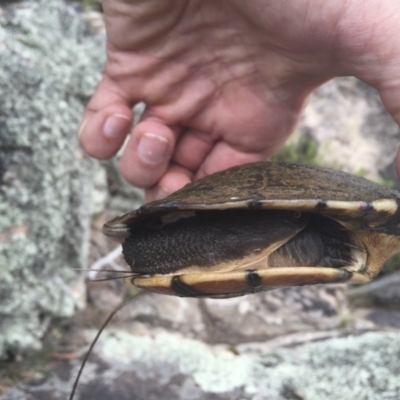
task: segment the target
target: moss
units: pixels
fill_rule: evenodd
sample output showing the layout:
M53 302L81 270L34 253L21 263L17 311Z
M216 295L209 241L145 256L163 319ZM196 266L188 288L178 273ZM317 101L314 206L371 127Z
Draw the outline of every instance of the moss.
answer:
M380 178L382 179L373 179L376 183L389 189L393 189L395 186L396 182L392 179L386 179ZM361 168L357 171L356 175L362 177L366 177L367 172L365 168Z
M101 0L75 0L74 3L79 4L81 4L84 9L90 11L92 10L101 11L102 7L101 6Z
M283 145L279 151L271 157L270 161L277 162L289 162L306 163L310 165L316 165L320 164L318 156L318 146L316 141L308 135L304 135L294 134L294 138L290 140L287 144Z
M142 290L132 285L125 291L124 296L124 301L127 301L132 299L138 295L138 294L142 293Z
M392 189L395 187L396 183L394 180L390 179L383 179L383 178L379 180L378 179L377 183L387 188Z

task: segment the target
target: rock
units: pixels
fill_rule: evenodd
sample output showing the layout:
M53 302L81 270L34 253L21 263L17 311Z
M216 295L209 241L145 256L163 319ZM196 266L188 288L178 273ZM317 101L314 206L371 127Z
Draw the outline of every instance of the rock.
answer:
M0 356L15 348L39 347L42 335L48 327L51 318L71 315L85 303L85 288L80 274L73 269L86 267L90 216L93 194L92 176L96 175L96 180L105 182L105 174L94 161L84 156L76 139L78 124L84 108L100 76L104 58L104 36L92 37L78 10L60 0L40 0L4 5L0 17L0 88L2 95L0 99L0 270Z
M400 308L400 270L393 273L361 286L349 288L347 294L353 305L361 307L372 306L382 306L390 308Z
M400 136L400 129L383 106L376 90L354 78L349 77L334 79L313 92L305 109L297 130L302 135L308 134L317 141L319 160L325 165L362 175L370 179L382 181L381 172L385 173L383 178L396 181L393 165L393 160L396 154Z
M137 296L123 309L116 316L119 325L123 324L133 334L144 330L150 334L174 332L209 343L226 343L233 346L243 343L258 341L271 341L283 336L287 342L289 335L305 335L317 332L333 332L351 327L350 309L343 293L344 287L339 285L335 287L311 287L278 289L270 292L235 298L219 300L213 299L188 299L142 292ZM113 302L116 307L114 297L109 292L107 304L102 307L111 312L109 304ZM105 297L96 294L96 309L98 303L106 303Z
M400 395L400 382L398 378L400 371L400 333L375 332L353 337L336 338L323 342L310 343L287 349L269 350L260 344L264 350L253 353L234 353L226 345L211 346L201 342L185 338L180 335L162 334L155 336L137 336L118 330L111 330L104 333L81 378L76 399L126 400L130 399L143 400L154 399L175 400L291 400L384 399L398 399ZM45 384L27 385L12 388L1 400L66 398L72 386L80 360L75 360L71 372L64 362L53 366L53 375Z
M399 336L398 313L379 312L375 309L363 312L362 316L350 308L342 286L290 288L236 299L219 300L174 298L142 292L117 317L101 340L88 364L79 387L80 398L87 399L234 399L396 399L400 398L399 379ZM90 212L99 213L102 208L106 184L103 172L79 150L75 137L79 117L100 75L103 59L103 36L92 36L77 10L59 0L39 0L8 5L0 17L0 89L9 95L0 98L2 117L0 121L0 266L1 322L0 351L7 355L14 347L40 346L40 338L53 316L70 315L83 302L83 282L72 269L85 267ZM343 78L331 82L318 89L312 96L297 131L317 141L320 157L331 166L379 179L379 170L389 174L400 131L384 110L375 91L353 78ZM82 324L90 325L92 321L82 312L80 324L63 336L72 340L64 360L53 360L46 366L52 375L42 383L43 372L31 371L31 378L24 385L0 382L1 400L19 399L57 399L67 397L81 360L82 345L73 334L82 332ZM119 214L133 209L141 199L132 188L117 183L111 191L120 195L109 202L111 213ZM93 290L92 301L110 307L119 302L121 295L118 286L111 296L98 296ZM114 162L106 165L109 180L119 181ZM395 333L378 332L357 336L365 330L383 330L391 328ZM99 195L92 196L92 184L99 188ZM385 303L390 304L389 291Z
M316 286L314 287L298 287L279 289L255 295L229 299L223 301L211 299L204 300L203 312L208 334L207 341L216 342L227 342L231 344L256 341L266 340L294 333L336 329L342 327L349 312L343 294L343 287L330 287Z

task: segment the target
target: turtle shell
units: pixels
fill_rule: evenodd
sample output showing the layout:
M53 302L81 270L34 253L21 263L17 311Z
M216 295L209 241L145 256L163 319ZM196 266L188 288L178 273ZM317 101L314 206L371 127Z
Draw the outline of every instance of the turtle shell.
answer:
M305 211L324 215L341 222L345 226L351 229L381 232L391 235L400 235L400 213L399 209L400 193L383 187L364 178L331 169L292 163L259 162L235 167L206 177L188 185L164 199L146 204L134 211L117 218L105 224L103 230L106 235L117 238L125 238L130 228L152 216L187 211L229 209L271 209Z
M194 297L231 297L282 287L310 284L348 282L358 284L367 282L377 275L383 264L400 246L400 193L382 187L365 179L334 170L297 164L264 162L240 166L209 176L187 186L164 199L147 204L132 212L108 222L104 227L104 233L122 241L124 257L132 272L130 282L139 287L158 293Z

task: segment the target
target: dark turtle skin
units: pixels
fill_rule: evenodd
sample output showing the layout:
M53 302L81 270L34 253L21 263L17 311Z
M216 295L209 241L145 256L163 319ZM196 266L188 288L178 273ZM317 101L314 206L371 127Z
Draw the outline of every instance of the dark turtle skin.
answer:
M382 187L363 178L330 169L313 167L301 164L260 162L236 167L209 176L188 185L164 199L149 203L132 212L108 222L103 229L106 235L123 241L123 252L134 276L129 280L135 285L155 292L190 297L231 297L286 286L339 282L363 283L373 278L379 271L383 264L400 246L400 193Z

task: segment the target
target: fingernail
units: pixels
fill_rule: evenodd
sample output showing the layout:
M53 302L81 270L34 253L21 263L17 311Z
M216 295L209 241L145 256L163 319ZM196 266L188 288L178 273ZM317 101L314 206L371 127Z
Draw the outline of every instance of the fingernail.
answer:
M170 195L172 193L161 187L159 187L157 191L156 189L155 196L155 200L160 200Z
M105 135L109 138L115 138L120 137L125 135L130 128L131 122L130 118L122 114L113 114L108 117L103 127L103 131Z
M80 138L82 133L84 130L89 120L89 119L87 116L81 123L78 133L78 138Z
M151 164L155 164L160 163L163 159L167 151L169 142L166 138L156 135L152 133L144 133L141 138L138 145L138 153L141 159L145 162Z

